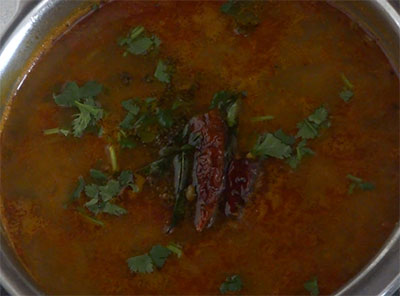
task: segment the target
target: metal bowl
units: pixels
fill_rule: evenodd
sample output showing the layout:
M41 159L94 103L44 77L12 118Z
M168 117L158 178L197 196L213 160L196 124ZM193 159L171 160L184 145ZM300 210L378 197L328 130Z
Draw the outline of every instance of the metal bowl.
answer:
M13 19L0 35L1 39L0 56L0 120L7 110L7 106L12 95L16 92L34 63L50 40L48 36L55 36L65 30L65 25L70 25L88 10L91 0L79 0L75 1L63 0L52 0L42 1L26 0L22 2L15 0L2 0L2 21L4 21L4 8L7 8ZM400 18L398 2L390 3L386 0L370 0L336 1L331 0L330 3L345 13L366 30L370 35L381 47L386 54L398 76L400 68ZM386 295L391 296L400 286L400 228L398 223L392 234L379 252L362 271L338 291L334 295ZM34 282L20 264L8 242L3 228L0 224L1 245L0 256L1 263L0 276L0 282L12 295L37 295L44 294L36 287Z

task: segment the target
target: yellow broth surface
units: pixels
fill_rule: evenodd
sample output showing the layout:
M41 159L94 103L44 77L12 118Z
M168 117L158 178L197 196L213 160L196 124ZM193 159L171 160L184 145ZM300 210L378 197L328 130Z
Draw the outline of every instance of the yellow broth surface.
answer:
M104 5L83 19L57 40L35 65L12 101L11 110L1 135L1 188L2 218L7 234L21 261L43 291L50 294L218 294L220 285L228 275L239 274L244 282L240 294L306 294L303 284L316 275L321 295L332 293L354 276L378 251L394 228L399 216L399 80L379 47L345 15L323 2L265 1L258 10L261 22L248 36L236 35L232 18L220 12L221 2L206 1L188 2L116 1ZM105 89L97 98L106 112L103 124L116 128L127 112L121 106L121 101L135 97L159 97L166 85L160 82L144 83L145 76L153 75L159 57L174 60L176 67L172 82L176 89L186 89L196 83L191 116L207 112L213 94L226 88L248 92L241 107L238 136L240 152L245 155L256 141L257 135L279 129L295 135L297 124L324 103L330 115L331 127L321 130L319 137L307 142L316 155L304 158L296 171L282 160L270 158L264 162L253 193L240 219L226 217L219 212L213 227L197 233L193 224L193 204L189 205L184 221L169 236L163 231L172 214L172 204L163 198L163 192L170 192L173 185L170 176L156 186L145 183L140 193L124 192L118 202L129 212L119 217L103 214L97 216L105 225L101 227L89 223L72 207L65 208L64 204L73 191L79 176L87 176L92 167L110 170L105 138L87 132L80 138L43 134L43 130L70 123L72 112L56 105L52 97L66 81L76 81L80 85L91 80L99 81ZM132 274L126 263L127 258L147 253L154 244L166 245L172 241L183 246L183 257L170 256L162 269L148 274ZM139 24L162 39L159 55L123 55L124 49L117 44L118 39ZM151 145L117 151L119 168L134 170L158 158L158 149ZM349 196L347 174L353 174L373 183L377 189L370 191L356 190ZM347 104L338 96L343 86L341 72L354 84L354 96ZM273 114L274 120L252 122L251 117ZM131 74L132 82L128 87L120 81L123 72Z

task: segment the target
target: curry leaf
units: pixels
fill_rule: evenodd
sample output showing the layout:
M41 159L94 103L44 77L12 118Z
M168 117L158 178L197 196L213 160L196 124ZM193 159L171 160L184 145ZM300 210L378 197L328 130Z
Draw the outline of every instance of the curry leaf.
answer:
M118 216L128 213L127 212L124 208L123 208L114 204L108 202L104 205L103 212L106 213L113 215Z

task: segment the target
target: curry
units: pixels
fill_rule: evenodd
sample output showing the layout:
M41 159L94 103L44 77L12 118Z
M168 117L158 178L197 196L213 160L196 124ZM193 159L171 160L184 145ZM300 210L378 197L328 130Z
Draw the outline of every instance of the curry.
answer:
M1 134L1 203L2 219L7 235L21 262L40 288L48 294L112 294L116 295L139 294L309 294L313 295L333 293L361 270L385 242L399 218L399 79L377 44L346 16L326 3L302 1L239 2L112 1L93 5L92 11L53 42L36 63L15 95Z

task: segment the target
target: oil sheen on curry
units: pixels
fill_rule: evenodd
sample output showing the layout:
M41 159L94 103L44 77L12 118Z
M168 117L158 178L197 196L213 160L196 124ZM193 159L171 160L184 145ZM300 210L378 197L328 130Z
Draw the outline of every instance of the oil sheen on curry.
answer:
M399 80L378 45L345 15L324 2L229 2L115 1L93 6L90 12L60 37L42 54L15 95L1 134L1 178L2 218L9 240L22 263L41 289L49 294L252 294L313 295L333 293L359 272L378 251L390 234L399 218Z

